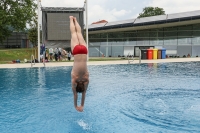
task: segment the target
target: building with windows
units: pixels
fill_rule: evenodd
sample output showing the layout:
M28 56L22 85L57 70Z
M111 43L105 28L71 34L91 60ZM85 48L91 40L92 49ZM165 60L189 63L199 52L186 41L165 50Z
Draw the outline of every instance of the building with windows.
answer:
M84 8L82 7L43 7L41 8L42 12L42 42L46 44L44 45L49 48L52 47L50 48L62 47L60 48L70 49L71 34L70 29L70 25L69 16L75 16L80 25L82 29L82 33L83 32L84 22Z
M23 32L12 32L11 34L7 39L3 40L2 44L0 41L0 49L15 48L27 48L31 46L29 46L30 44L28 38L28 37L27 33Z
M194 11L179 13L163 15L149 17L126 20L114 22L108 22L96 24L89 25L89 57L101 57L102 55L108 57L126 56L129 55L139 56L139 49L156 48L160 49L165 47L167 56L173 55L177 55L181 57L189 54L192 56L200 56L200 10L196 10L198 11Z

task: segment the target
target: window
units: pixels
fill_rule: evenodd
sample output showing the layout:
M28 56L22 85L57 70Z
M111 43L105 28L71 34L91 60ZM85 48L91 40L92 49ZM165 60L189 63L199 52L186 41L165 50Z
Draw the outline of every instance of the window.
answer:
M192 43L192 25L185 25L187 26L182 26L178 27L178 45L191 45Z
M138 31L137 36L137 45L149 45L149 30L145 30L141 31Z
M164 45L177 45L177 27L167 27L169 28L164 28Z
M90 39L95 38L101 38L100 34L90 34L88 35Z
M194 25L193 26L193 33L192 44L195 45L200 45L200 24L196 24Z
M149 38L150 42L150 45L154 45L152 46L159 45L163 45L163 29L152 29L149 34L150 34Z

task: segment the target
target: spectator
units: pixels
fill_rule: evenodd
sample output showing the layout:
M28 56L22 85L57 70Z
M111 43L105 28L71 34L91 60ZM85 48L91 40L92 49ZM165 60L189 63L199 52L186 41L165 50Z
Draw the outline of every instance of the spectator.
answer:
M58 61L58 48L55 48L54 51L54 56L56 61Z
M45 55L45 44L42 44L40 50L40 62L44 61Z
M49 54L48 55L48 50L46 48L45 55L45 61L48 62L48 58Z
M66 50L62 49L62 59L67 60L67 54Z
M51 48L49 49L50 61L53 61L53 48Z
M69 62L71 59L71 52L69 51L67 55L68 59Z
M58 57L59 61L62 61L62 48L58 48Z

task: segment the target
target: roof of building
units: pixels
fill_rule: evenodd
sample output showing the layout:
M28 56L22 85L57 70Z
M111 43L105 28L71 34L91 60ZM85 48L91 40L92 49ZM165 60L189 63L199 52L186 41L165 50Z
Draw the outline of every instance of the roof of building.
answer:
M139 18L132 19L119 21L111 22L106 23L102 24L89 25L88 28L89 31L95 31L106 30L119 28L123 28L143 26L153 25L164 24L178 22L188 21L195 20L200 20L200 10L196 10L196 11L185 12L179 13L170 14L154 16L149 17Z
M91 23L94 24L98 24L103 23L107 23L109 22L105 20L101 20L99 21Z

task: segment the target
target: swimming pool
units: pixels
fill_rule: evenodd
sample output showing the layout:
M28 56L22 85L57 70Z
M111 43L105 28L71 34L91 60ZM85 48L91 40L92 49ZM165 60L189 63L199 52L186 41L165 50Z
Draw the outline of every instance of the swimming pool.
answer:
M90 82L85 103L85 109L83 113L77 112L73 106L73 98L71 88L71 78L70 80L71 67L58 67L36 68L4 69L0 69L0 127L1 133L29 133L33 132L42 133L101 133L105 132L110 133L143 133L141 132L153 133L157 132L170 133L200 132L200 62L194 62L192 63L171 63L149 64L106 65L98 66L89 66L90 76Z

